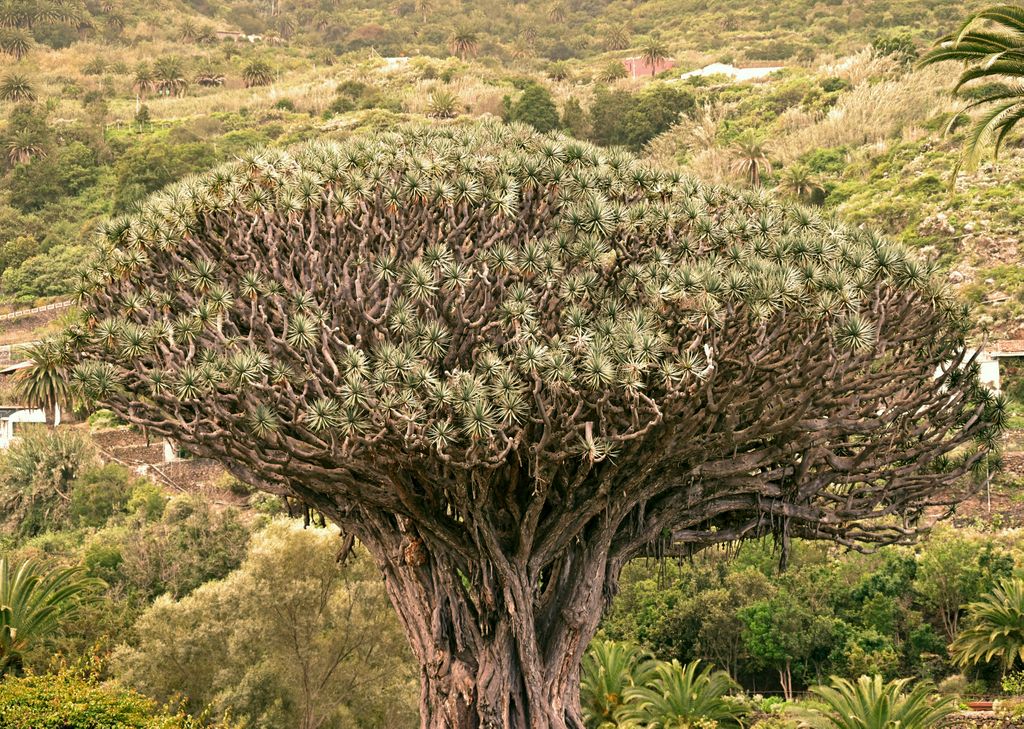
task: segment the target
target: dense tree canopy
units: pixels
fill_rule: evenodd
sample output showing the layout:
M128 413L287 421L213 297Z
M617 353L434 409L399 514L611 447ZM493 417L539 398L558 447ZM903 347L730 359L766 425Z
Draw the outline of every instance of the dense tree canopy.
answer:
M626 559L667 541L690 548L767 533L828 538L847 544L908 541L927 507L954 500L951 485L982 459L1001 410L965 367L965 315L923 265L880 237L774 201L758 191L740 193L644 166L629 156L514 125L412 127L341 143L314 143L293 152L266 150L158 193L135 215L107 223L98 261L80 290L88 319L68 333L80 388L118 414L226 464L240 479L314 505L363 542L378 563L422 669L424 727L579 727L578 663Z

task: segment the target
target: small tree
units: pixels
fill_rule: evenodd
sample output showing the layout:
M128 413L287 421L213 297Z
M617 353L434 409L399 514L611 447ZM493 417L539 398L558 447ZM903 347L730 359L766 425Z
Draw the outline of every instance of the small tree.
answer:
M530 84L516 101L510 105L508 117L509 121L527 124L541 132L552 131L559 128L560 120L556 106L549 92L544 87L537 84Z
M21 371L16 378L16 385L20 395L28 405L46 410L47 423L55 426L59 424L59 406L68 404L70 399L69 365L69 353L66 341L51 339L32 344L25 348L24 354L31 362L31 366Z
M764 176L772 174L772 166L767 149L762 141L753 130L748 130L734 142L734 160L732 164L732 169L735 174L744 179L752 186L756 187L760 185Z
M616 720L627 699L627 692L636 687L646 685L654 676L659 662L631 643L595 639L590 645L581 665L581 697L582 717L589 729L598 729Z
M1014 564L1013 556L1001 548L992 537L981 537L946 528L932 533L919 557L913 586L923 603L935 615L948 641L953 641L959 632L961 615L968 603L976 602L981 595L991 590L999 580L1010 577Z
M427 115L434 118L447 119L456 117L459 113L460 103L458 96L449 90L444 88L440 88L433 91L428 100L427 111Z
M134 121L137 127L140 132L145 131L151 122L151 112L146 104L139 105L139 107L134 117Z
M0 30L0 51L13 56L16 61L19 61L27 55L31 49L33 42L33 38L28 32L23 29L15 28L4 28Z
M635 721L636 725L649 727L698 726L701 720L713 722L716 727L741 727L740 718L744 712L741 706L728 700L726 696L738 687L725 671L714 670L710 665L702 666L699 660L683 666L676 660L670 663L659 662L652 677L643 685L637 685L626 690L627 702L621 713L624 719Z
M157 93L166 96L179 96L184 94L188 86L188 81L186 77L184 64L178 57L163 57L156 61L153 68L153 87ZM140 66L136 78L136 84L141 85L144 81L144 76L138 75L144 71Z
M120 649L114 658L122 680L163 702L186 695L191 710L200 711L206 705L249 726L284 726L300 729L351 725L380 729L409 726L416 708L415 668L396 617L388 611L387 597L371 560L361 548L339 567L337 529L303 529L300 521L277 520L252 537L243 563L222 580L208 582L177 601L163 595L136 622L137 644ZM199 639L182 640L185 634Z
M825 189L817 180L806 165L798 163L786 167L781 174L779 189L804 203L819 205L824 202L825 194ZM749 160L742 165L750 172Z
M28 164L34 159L46 156L46 150L41 135L32 129L18 129L6 142L8 160L11 165Z
M149 64L145 62L141 62L136 66L133 81L133 87L138 95L143 99L155 88L156 80L153 70Z
M514 125L411 127L339 143L316 142L294 153L263 150L154 196L136 217L116 218L105 226L98 260L79 286L85 318L68 332L79 361L72 376L85 395L201 456L218 458L239 480L315 507L361 541L376 561L422 671L421 722L428 729L492 726L551 729L580 726L579 664L625 562L656 545L688 550L755 535L823 537L847 544L908 542L928 505L949 502L961 477L980 461L1004 417L1002 403L979 386L965 346L966 316L927 269L902 249L870 233L779 205L758 191L737 193L646 166L629 156Z
M31 102L37 100L35 89L30 81L22 74L12 73L5 76L0 82L0 100L18 102Z
M750 655L763 666L777 670L781 687L787 700L792 699L794 684L794 669L798 668L797 677L805 672L813 656L823 648L834 643L835 619L820 615L796 595L787 590L782 590L776 596L742 609L740 614L744 623L743 638Z

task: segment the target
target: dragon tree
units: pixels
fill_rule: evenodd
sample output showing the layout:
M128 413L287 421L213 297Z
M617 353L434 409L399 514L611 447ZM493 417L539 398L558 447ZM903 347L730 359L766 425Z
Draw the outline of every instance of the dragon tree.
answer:
M409 127L291 150L262 150L166 189L103 227L97 261L79 286L84 318L64 334L76 389L134 423L221 463L241 480L317 509L366 546L377 562L421 669L423 729L580 729L579 664L625 563L640 553L684 551L756 536L823 538L853 547L909 541L985 457L1002 416L1001 404L980 386L965 343L967 316L926 265L886 240L752 190L737 192L650 167L625 154L513 125Z

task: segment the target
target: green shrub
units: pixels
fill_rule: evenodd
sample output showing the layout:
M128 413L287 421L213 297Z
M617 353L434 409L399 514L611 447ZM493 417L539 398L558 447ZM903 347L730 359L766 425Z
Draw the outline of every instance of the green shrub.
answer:
M30 163L17 165L12 172L9 182L9 198L12 205L24 211L39 210L50 204L78 194L97 182L100 169L95 150L80 141L72 141L57 148L54 152L43 157L36 157Z
M99 527L106 523L108 519L116 513L125 513L134 487L138 480L128 469L120 465L111 463L103 466L91 468L78 477L72 486L70 500L70 513L73 523L79 526Z
M88 416L87 423L92 431L113 428L125 425L125 421L121 420L117 415L110 410L106 409L99 409Z
M190 729L215 728L210 723L178 713L174 715L162 712L154 702L134 691L111 685L104 685L86 672L65 669L57 673L0 681L0 725L6 729ZM229 729L228 723L221 723L218 727Z
M518 122L530 125L541 132L550 132L560 127L560 119L553 98L546 88L537 84L533 84L526 88L520 97L509 105L508 120L512 122Z
M1017 670L1004 675L1001 681L1001 687L1004 693L1011 695L1018 696L1024 695L1024 671Z
M127 511L138 516L147 522L159 520L162 516L168 500L162 489L157 485L147 481L140 481L133 489L127 504Z
M655 83L635 95L625 91L597 88L590 110L590 140L605 146L627 146L633 149L639 149L656 136L666 131L679 120L680 115L694 109L695 98L689 89L663 83Z
M94 251L89 247L82 244L61 245L28 258L18 265L6 269L0 277L0 292L16 301L29 304L42 297L64 295L69 293L78 273L86 266Z

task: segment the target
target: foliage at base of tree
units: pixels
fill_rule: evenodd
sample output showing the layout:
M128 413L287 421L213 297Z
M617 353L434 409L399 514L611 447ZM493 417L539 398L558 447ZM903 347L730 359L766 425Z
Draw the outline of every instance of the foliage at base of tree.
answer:
M416 671L403 636L373 564L360 548L341 568L337 563L340 544L337 529L303 529L301 523L279 519L252 538L246 560L223 580L208 582L180 600L161 596L136 624L137 645L122 648L115 660L123 680L162 701L185 695L193 712L209 704L217 715L234 717L253 727L295 727L302 729L397 729L416 725Z
M1014 571L1022 552L1020 543L971 530L941 527L915 548L893 548L876 555L835 555L817 545L797 542L787 572L776 574L776 556L769 545L747 544L734 556L706 553L685 564L660 566L635 562L625 571L622 588L602 624L602 637L636 643L660 659L686 662L701 659L723 667L749 691L780 691L780 679L789 678L794 692L823 681L831 674L853 677L878 673L887 679L909 676L937 681L961 670L947 653L947 646L961 629L968 607ZM986 679L998 678L982 667L977 674Z
M89 671L65 669L59 672L0 681L0 725L7 729L241 729L229 723L211 724L183 713L171 714L160 711L156 703L138 693L112 685L104 685Z
M933 729L942 725L958 708L952 697L935 697L933 685L924 682L913 685L906 679L887 682L880 676L865 676L854 681L833 677L830 684L811 687L811 695L822 707L797 707L791 712L803 725L812 729L890 729L895 726L904 729Z

